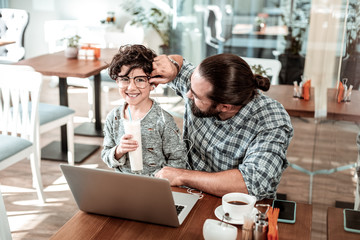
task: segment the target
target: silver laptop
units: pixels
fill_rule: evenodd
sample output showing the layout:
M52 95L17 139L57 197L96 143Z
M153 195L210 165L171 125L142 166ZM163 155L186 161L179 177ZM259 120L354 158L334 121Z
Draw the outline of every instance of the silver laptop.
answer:
M76 202L80 210L91 213L140 221L176 227L180 226L195 204L198 200L198 196L186 193L172 192L168 180L138 175L126 174L107 170L87 168L64 164L60 164L61 169L70 188Z

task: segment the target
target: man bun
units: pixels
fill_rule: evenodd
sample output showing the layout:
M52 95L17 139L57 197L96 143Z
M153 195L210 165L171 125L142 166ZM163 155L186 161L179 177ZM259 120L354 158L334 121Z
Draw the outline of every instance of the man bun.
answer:
M257 88L264 91L268 91L270 87L270 82L269 78L263 76L258 74L256 74L254 75L255 83Z

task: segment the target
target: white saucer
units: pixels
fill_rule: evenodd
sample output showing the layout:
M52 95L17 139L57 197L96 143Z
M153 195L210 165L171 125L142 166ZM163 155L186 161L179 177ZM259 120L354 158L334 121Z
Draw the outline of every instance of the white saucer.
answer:
M244 218L238 219L231 218L230 220L223 219L224 214L225 214L223 210L222 205L221 205L217 207L214 212L216 217L220 220L222 220L227 223L238 225L242 225L244 222ZM257 210L255 207L252 212L252 216L255 216L256 212L257 214Z

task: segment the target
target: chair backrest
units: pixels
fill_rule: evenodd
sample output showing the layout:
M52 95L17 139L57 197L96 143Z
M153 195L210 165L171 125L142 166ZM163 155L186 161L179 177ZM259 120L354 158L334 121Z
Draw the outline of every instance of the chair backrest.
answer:
M32 68L27 66L13 65L8 65L0 64L0 131L5 135L9 134L13 136L19 135L21 137L33 142L35 141L39 126L38 105L39 107L40 92L42 81L42 76L39 72L31 71Z
M0 38L10 40L17 41L15 43L0 47L0 62L16 62L23 59L25 55L24 40L25 31L29 22L29 15L27 11L19 9L9 9L5 8L0 10Z
M226 41L221 37L222 29L221 22L222 18L222 14L220 9L218 6L214 5L209 5L205 11L204 16L204 24L205 42L209 45L215 48L218 48L218 41Z
M273 85L277 85L279 82L278 77L279 79L279 74L282 66L280 61L275 59L254 58L243 57L242 57L250 66L259 65L260 65L268 72L266 72L268 76L271 76L271 84Z
M213 47L218 48L219 43L223 43L228 39L232 36L231 30L231 25L229 25L225 24L223 17L223 13L218 5L208 5L204 13L204 24L205 42L209 45Z

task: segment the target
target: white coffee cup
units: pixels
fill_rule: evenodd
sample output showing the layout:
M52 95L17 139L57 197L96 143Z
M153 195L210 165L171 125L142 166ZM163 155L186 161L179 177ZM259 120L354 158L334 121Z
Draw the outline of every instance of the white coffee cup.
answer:
M138 144L138 148L134 151L129 152L129 157L130 161L131 171L136 172L142 171L143 169L142 147L141 136L141 130L140 121L126 121L125 119L124 124L125 133L133 135L132 140L136 140Z
M224 213L229 213L231 219L232 218L237 220L244 219L242 218L246 215L250 215L251 214L253 209L256 202L256 198L253 196L244 193L234 192L233 193L229 193L223 196L222 199L222 206Z
M237 237L238 229L234 226L217 220L211 219L206 219L203 226L203 235L205 240L235 240Z

